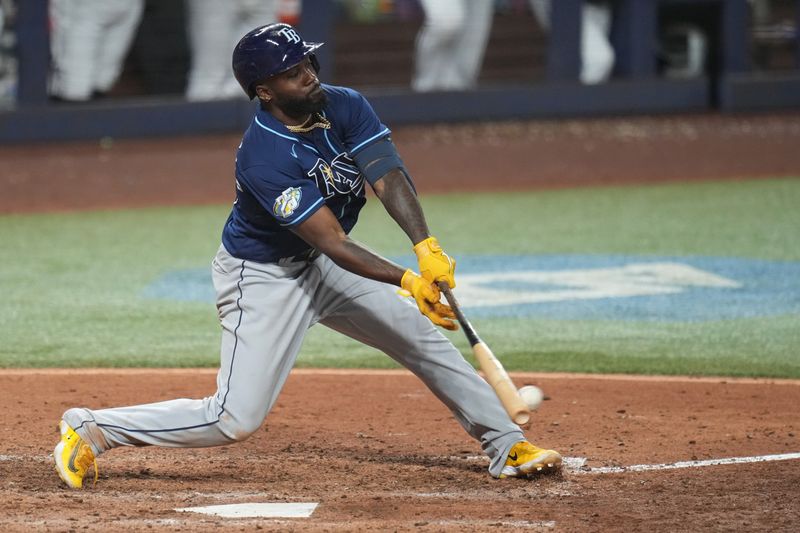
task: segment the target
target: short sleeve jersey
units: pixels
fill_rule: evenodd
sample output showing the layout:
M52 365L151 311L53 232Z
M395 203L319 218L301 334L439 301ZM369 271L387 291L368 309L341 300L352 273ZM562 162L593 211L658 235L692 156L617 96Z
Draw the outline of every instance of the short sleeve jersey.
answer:
M331 122L330 129L315 128L309 133L293 133L269 113L263 110L257 111L238 148L235 167L237 197L223 231L222 242L230 254L238 258L260 262L274 262L282 258L294 256L308 250L310 246L292 232L291 228L303 222L324 205L331 210L347 234L355 226L360 211L366 201L364 177L353 159L356 154L374 142L389 135L390 131L378 118L366 99L354 90L322 84L329 100L321 114Z

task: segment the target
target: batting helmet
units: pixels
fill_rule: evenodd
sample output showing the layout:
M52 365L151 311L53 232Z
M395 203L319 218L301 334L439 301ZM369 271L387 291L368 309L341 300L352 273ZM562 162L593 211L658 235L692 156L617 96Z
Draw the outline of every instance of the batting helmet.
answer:
M319 64L313 52L324 43L306 43L292 26L284 23L275 23L256 28L242 37L234 49L232 59L232 63L234 74L238 82L251 100L256 96L255 87L256 82L285 71L300 63L308 55L313 67L319 72Z

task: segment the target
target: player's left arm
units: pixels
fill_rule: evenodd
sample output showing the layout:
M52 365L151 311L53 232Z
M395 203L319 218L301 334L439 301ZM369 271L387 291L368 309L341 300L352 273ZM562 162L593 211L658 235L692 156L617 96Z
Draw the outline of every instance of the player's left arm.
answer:
M388 136L370 145L356 155L354 159L387 211L414 244L413 249L417 256L421 276L431 282L445 282L451 289L456 286L454 278L455 260L444 252L435 237L431 236L424 214L415 191L394 145Z
M345 232L334 215L327 206L323 206L292 229L294 233L335 262L339 266L356 274L387 283L398 285L409 292L414 298L421 313L428 317L433 323L450 330L458 329L451 308L440 302L440 293L437 286L408 269L402 267L375 253L362 244L350 238Z

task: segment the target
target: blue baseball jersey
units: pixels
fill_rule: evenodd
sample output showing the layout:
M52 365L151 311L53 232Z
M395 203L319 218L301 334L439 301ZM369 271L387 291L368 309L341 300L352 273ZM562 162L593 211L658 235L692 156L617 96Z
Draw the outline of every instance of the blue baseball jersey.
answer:
M329 100L321 114L331 122L330 129L315 128L311 132L300 134L290 132L286 126L266 111L259 109L245 133L237 152L235 171L237 197L222 233L222 242L230 254L238 258L260 262L274 262L281 258L299 255L311 247L290 229L305 220L324 205L330 209L348 234L357 222L359 212L365 203L365 179L352 158L360 151L391 133L387 126L381 123L371 106L362 95L352 89L322 84Z

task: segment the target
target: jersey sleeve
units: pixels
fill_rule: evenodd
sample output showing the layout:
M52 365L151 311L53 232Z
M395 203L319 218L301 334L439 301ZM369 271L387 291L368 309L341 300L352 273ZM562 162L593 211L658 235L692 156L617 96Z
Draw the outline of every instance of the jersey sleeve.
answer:
M324 205L324 200L314 181L300 178L290 169L283 169L265 165L260 165L237 171L237 180L240 186L244 186L256 198L263 208L276 220L279 225L289 227L294 226L305 220Z
M377 140L387 136L391 133L388 127L382 123L366 98L358 92L348 88L342 88L342 103L347 125L343 141L348 151L352 157L361 150Z

